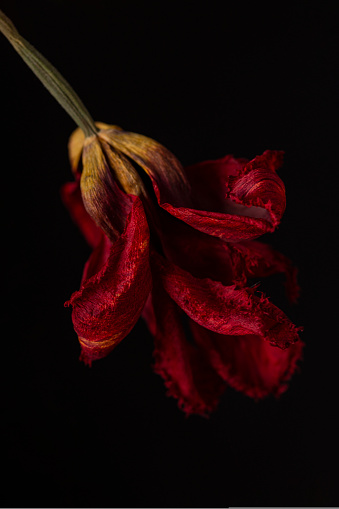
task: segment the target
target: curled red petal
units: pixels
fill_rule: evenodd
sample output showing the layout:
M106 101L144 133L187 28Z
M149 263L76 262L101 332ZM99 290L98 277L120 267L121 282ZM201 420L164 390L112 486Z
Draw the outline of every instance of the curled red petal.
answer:
M84 207L79 182L68 182L61 187L61 197L71 216L86 240L91 247L94 248L98 245L103 235L101 230L95 223Z
M205 211L210 211L227 213L225 198L227 191L227 182L230 177L236 177L242 169L245 163L245 160L235 158L231 155L227 155L220 159L205 161L200 163L188 166L184 168L188 181L192 190L192 197L195 208Z
M220 238L227 241L237 241L257 238L265 233L273 232L274 228L266 218L266 212L254 210L245 210L240 206L235 210L233 204L229 206L235 213L219 213L186 208L175 208L170 204L165 203L161 206L174 216L200 231ZM241 214L246 212L252 214L252 218ZM254 217L258 213L263 217Z
M228 190L226 196L239 205L248 207L250 209L256 207L264 210L268 213L269 221L274 229L278 225L286 207L286 201L285 188L283 183L276 173L276 170L281 167L283 160L283 151L266 150L263 154L246 163L236 176L229 175L227 184Z
M225 383L211 365L203 349L197 348L195 344L187 339L187 334L191 321L169 297L159 285L152 290L152 297L148 301L144 311L143 316L151 332L154 336L154 357L155 361L154 369L157 374L161 375L168 390L168 395L178 399L179 406L187 415L194 414L206 416L215 409L225 388ZM183 325L183 320L187 320L185 332Z
M217 333L229 335L256 335L274 345L285 348L299 340L298 330L280 309L275 306L262 296L258 298L251 289L236 289L235 285L231 286L224 286L219 282L208 279L199 279L164 259L164 258L154 252L152 256L159 275L166 291L170 296L185 312L191 318L199 324Z
M67 304L73 306L72 318L75 330L79 337L82 349L82 359L89 364L94 360L104 357L130 332L140 315L151 288L151 276L149 264L149 231L141 200L137 197L131 195L132 208L126 222L125 230L111 246L109 254L107 252L107 239L100 243L97 250L90 259L85 269L85 274L80 290L74 293Z
M283 151L266 151L260 156L258 156L244 166L237 177L230 177L228 181L229 190L228 195L235 203L251 207L256 207L264 209L269 213L270 221L274 228L278 225L286 207L286 201L285 188L283 183L276 173L276 170L282 165L283 155Z
M172 202L166 202L159 186L154 186L159 204L171 214L197 229L210 235L217 236L225 240L232 241L253 239L265 233L273 231L278 224L285 209L285 189L283 183L275 171L282 163L282 151L268 151L247 163L242 159L234 159L231 155L216 161L211 161L188 167L185 171L191 188L192 203L184 203L180 206Z
M232 387L255 399L265 397L271 394L278 396L287 389L289 380L297 368L297 364L302 358L303 343L300 341L283 350L270 344L259 336L253 335L226 336L210 331L196 323L192 323L195 340L204 351L217 373Z
M284 274L286 278L285 284L287 296L291 302L296 302L300 292L300 288L297 281L297 269L287 257L275 250L270 246L257 241L248 241L231 244L229 248L232 253L231 257L234 273L234 280L243 284L246 284L248 278L263 278L278 273Z

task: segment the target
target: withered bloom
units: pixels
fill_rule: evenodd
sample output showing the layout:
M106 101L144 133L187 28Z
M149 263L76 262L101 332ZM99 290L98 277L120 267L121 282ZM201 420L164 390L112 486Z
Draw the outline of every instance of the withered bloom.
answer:
M299 295L295 269L287 258L266 245L254 240L264 233L273 231L279 223L285 209L285 187L276 172L282 164L282 151L267 151L249 161L228 156L216 161L208 161L184 169L174 155L156 141L141 135L125 131L119 127L94 122L75 92L53 67L19 35L10 20L0 11L0 28L16 50L79 126L70 138L69 153L74 179L62 188L63 200L93 251L85 266L81 285L66 304L72 306L72 319L81 347L81 359L88 364L109 354L121 340L127 336L140 316L144 318L155 341L154 368L164 379L169 394L177 398L180 406L187 413L205 415L214 410L227 384L255 399L271 394L278 395L284 391L302 353L302 344L298 337L298 330L285 315L248 281L252 278L262 278L279 272L285 274L287 294L292 302Z
M298 331L285 314L254 289L247 286L248 278L261 278L279 272L285 273L287 293L292 302L298 294L295 269L287 258L253 239L263 233L274 230L285 209L285 188L276 171L282 163L282 152L268 151L251 161L239 160L230 156L183 169L178 161L169 151L153 140L112 126L97 123L98 134L86 139L79 129L71 137L68 149L76 181L63 187L63 200L94 250L85 268L81 289L66 303L73 306L73 322L82 347L82 359L88 363L105 356L131 329L141 313L155 339L155 371L163 376L169 393L177 398L181 407L188 413L206 414L214 409L227 384L254 398L283 393L301 355L302 344L298 339Z

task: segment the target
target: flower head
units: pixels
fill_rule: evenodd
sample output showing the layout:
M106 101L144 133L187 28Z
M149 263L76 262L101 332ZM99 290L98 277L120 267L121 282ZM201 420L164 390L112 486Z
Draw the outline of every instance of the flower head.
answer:
M85 266L80 289L72 295L68 303L73 309L73 323L81 345L81 357L87 364L106 356L127 335L142 314L155 340L155 371L163 377L170 394L178 399L186 413L206 414L214 409L227 384L255 398L282 393L300 358L303 344L298 340L298 331L285 314L254 288L248 286L248 277L262 277L279 272L286 274L286 287L289 298L294 301L298 293L295 270L288 259L266 245L252 240L265 233L274 231L285 209L285 187L276 172L282 164L282 151L267 151L249 161L228 156L216 161L209 161L183 169L173 154L154 140L107 124L95 123L76 93L52 65L18 33L12 22L0 10L0 29L18 53L79 127L70 138L69 153L75 181L64 185L61 196L94 251Z
M272 393L277 395L284 391L300 357L303 346L298 337L298 331L285 314L254 288L248 286L248 278L261 278L278 272L285 273L288 297L294 301L298 293L295 269L289 260L266 245L251 239L275 229L285 209L285 187L275 171L282 165L282 151L268 151L250 161L227 156L217 161L209 161L183 169L176 157L154 140L97 122L98 134L86 138L79 129L70 138L69 151L75 182L64 185L63 199L94 251L86 265L80 290L74 293L68 303L73 307L73 321L82 349L81 358L88 363L105 356L126 336L141 314L155 339L154 370L164 378L169 394L177 398L185 412L205 415L214 409L228 384L254 398L260 398Z

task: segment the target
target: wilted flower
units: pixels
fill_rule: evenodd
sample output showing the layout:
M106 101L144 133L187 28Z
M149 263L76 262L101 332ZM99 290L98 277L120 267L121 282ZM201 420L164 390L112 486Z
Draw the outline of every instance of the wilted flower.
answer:
M249 278L260 278L279 272L285 273L288 296L294 301L298 292L295 270L287 258L265 245L251 239L274 229L285 210L285 188L276 171L282 162L282 152L268 151L249 162L228 156L218 161L210 161L183 169L177 159L165 148L149 138L124 131L117 127L98 123L98 134L86 139L79 129L71 137L69 147L70 158L76 180L63 188L63 200L94 250L86 265L80 290L74 293L68 303L73 307L73 321L82 349L81 358L87 363L106 356L131 330L141 313L155 339L155 371L163 376L170 394L178 398L181 406L188 413L205 414L213 410L226 386L225 382L252 397L259 398L272 393L278 395L284 390L301 354L302 344L298 339L297 329L281 311L253 288L246 286Z
M77 95L56 69L18 33L12 22L0 10L0 29L26 63L79 126L70 139L69 153L75 181L64 185L62 192L63 200L93 250L85 266L80 289L72 295L68 304L73 307L72 319L81 345L81 358L88 364L107 355L131 330L140 316L144 318L155 341L155 371L164 378L169 394L177 398L184 412L205 415L214 409L227 384L255 398L282 393L300 358L303 344L298 340L298 331L284 313L248 284L248 278L261 278L278 272L285 273L288 297L294 301L298 292L295 270L287 258L253 239L267 232L272 232L279 222L285 208L285 191L283 183L276 173L282 162L282 151L267 151L250 161L229 156L183 169L172 153L152 139L101 123L96 124Z

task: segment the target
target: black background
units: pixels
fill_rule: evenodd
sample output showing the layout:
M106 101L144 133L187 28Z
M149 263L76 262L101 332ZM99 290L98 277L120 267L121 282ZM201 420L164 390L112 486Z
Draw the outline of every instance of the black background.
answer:
M302 337L306 345L301 371L293 377L288 391L278 400L269 398L258 403L229 388L210 420L194 416L187 419L177 408L175 400L166 397L162 379L152 373L152 339L142 321L110 356L88 368L78 361L80 351L71 321L71 312L62 305L79 286L83 265L90 251L60 202L59 189L71 176L67 155L67 140L75 125L19 58L4 37L0 37L2 262L1 407L1 436L3 444L0 500L4 506L133 507L338 506L338 345L338 309L335 301L338 173L337 2L325 2L320 5L305 1L282 3L205 2L201 7L195 2L145 4L140 2L46 0L25 2L1 0L1 7L12 19L21 33L58 68L79 94L94 118L155 138L169 148L185 165L230 154L251 158L269 148L286 150L285 164L280 173L287 188L288 207L278 231L264 239L293 259L298 267L302 296L296 308L287 305L278 277L262 284L274 303L281 307L297 325L304 325Z

